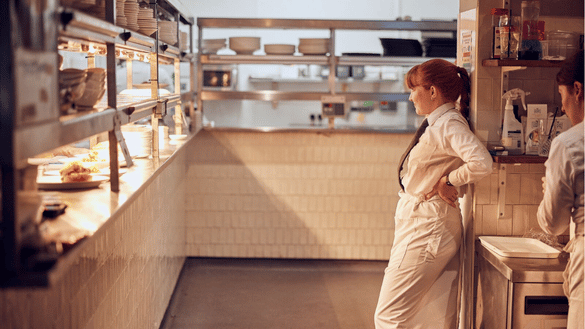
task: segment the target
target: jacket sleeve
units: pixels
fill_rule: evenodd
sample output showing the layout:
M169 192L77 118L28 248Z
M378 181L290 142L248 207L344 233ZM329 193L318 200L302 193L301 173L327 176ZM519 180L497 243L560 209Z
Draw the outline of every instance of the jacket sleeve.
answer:
M451 119L446 127L447 129L445 136L452 149L455 153L463 162L461 166L451 171L449 175L450 181L453 185L458 186L476 182L489 175L492 171L493 160L486 148L477 137L468 127L467 122L460 122L464 119Z
M545 163L546 170L545 177L545 182L546 186L544 195L537 212L537 220L541 228L547 233L557 235L564 233L569 227L571 219L571 213L574 202L574 196L572 179L573 165L569 153L563 143L556 143L558 139L553 139L548 159Z

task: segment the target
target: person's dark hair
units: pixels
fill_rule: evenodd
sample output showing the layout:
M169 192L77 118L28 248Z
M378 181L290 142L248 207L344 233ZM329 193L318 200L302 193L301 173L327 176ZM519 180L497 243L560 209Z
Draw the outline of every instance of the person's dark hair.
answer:
M584 53L582 49L572 56L565 61L561 69L558 73L556 77L556 82L560 85L568 86L572 88L573 84L577 81L583 84L584 80Z
M406 76L406 80L407 86L411 89L417 86L421 86L427 89L433 86L439 90L445 97L448 101L456 102L459 98L460 108L460 112L468 120L470 95L470 77L465 69L443 59L433 59L415 66L410 69Z

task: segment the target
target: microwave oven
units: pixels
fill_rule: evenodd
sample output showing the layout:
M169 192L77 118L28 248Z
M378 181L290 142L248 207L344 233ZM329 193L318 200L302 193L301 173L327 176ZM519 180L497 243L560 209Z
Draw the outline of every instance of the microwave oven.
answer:
M219 65L215 66L205 66L203 69L203 88L209 90L235 90L237 83L237 70L233 66L229 65Z

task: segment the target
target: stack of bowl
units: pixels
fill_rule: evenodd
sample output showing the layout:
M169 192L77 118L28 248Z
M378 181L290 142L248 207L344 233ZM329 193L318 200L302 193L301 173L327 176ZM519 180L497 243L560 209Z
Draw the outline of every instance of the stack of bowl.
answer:
M225 48L226 46L226 39L205 39L201 41L202 53L205 54L215 54L221 49Z
M86 81L87 72L83 70L71 68L70 68L59 71L59 86L60 106L61 112L67 113L72 106L84 93L86 86Z
M255 51L260 49L260 37L229 37L229 45L230 49L235 51L238 55L251 55Z
M104 95L106 89L105 85L106 77L106 70L101 68L89 68L85 70L87 75L85 81L85 89L82 96L75 102L76 106L81 109L86 108L92 108L97 105Z
M269 55L293 55L295 51L295 45L287 44L265 44L264 47L265 53Z
M173 45L177 43L178 39L177 34L177 22L173 21L162 21L162 20L158 22L159 26L159 39L166 43L171 44Z
M329 39L325 38L301 38L299 44L298 48L299 52L305 55L326 55L329 51Z

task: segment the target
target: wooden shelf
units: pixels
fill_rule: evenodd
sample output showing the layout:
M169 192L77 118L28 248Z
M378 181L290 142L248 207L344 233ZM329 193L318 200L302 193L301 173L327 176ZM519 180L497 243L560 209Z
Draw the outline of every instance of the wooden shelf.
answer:
M495 163L507 164L526 163L543 163L549 158L533 155L497 155L492 157Z
M512 66L533 67L561 67L563 62L563 61L538 60L506 60L490 59L486 59L481 62L484 67L499 67Z

